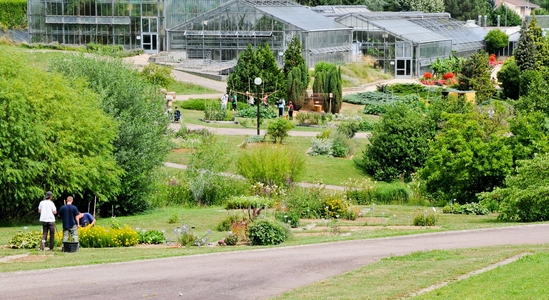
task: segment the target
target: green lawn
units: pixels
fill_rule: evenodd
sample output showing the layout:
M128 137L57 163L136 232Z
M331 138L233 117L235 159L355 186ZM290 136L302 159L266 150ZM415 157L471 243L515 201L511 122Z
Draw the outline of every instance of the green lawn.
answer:
M175 82L170 85L167 89L167 90L171 92L175 92L179 95L185 95L208 94L217 94L221 93L221 92L188 82L175 81Z
M385 258L361 268L285 293L272 299L407 299L412 298L413 293L436 284L447 281L452 282L460 275L475 271L523 253L531 252L537 254L462 281L451 283L447 286L412 299L546 299L548 294L547 275L547 269L549 265L549 254L546 245L527 245L525 246L506 246L451 250L442 250L412 253L408 255Z
M367 141L363 139L357 139L356 153L354 157L344 158L338 158L323 156L312 156L306 155L306 161L305 168L300 180L302 182L308 182L312 183L321 181L326 184L335 185L341 185L350 179L363 179L366 175L356 164L353 159L360 160L363 144ZM238 154L242 151L246 151L239 146L247 139L247 136L239 135L223 136L222 138L226 144L226 149L232 149L231 152L234 158L227 171L233 173L237 173L235 161ZM285 147L290 147L304 154L311 145L311 137L289 137L285 142ZM166 161L185 165L189 162L192 152L190 149L173 149L167 157Z

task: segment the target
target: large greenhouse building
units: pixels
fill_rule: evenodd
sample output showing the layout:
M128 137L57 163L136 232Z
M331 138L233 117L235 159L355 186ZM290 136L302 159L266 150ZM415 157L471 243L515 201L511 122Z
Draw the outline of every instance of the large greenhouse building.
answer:
M484 29L477 26L471 26L467 23L451 19L448 13L432 13L410 12L404 13L382 12L362 12L344 15L336 18L337 22L353 28L353 42L362 54L372 56L377 62L378 66L396 77L408 77L419 76L430 69L430 64L438 58L448 58L454 50L457 56L465 56L484 47Z
M317 61L348 61L351 48L352 29L342 25L329 18L325 17L291 1L281 0L233 0L218 7L208 12L167 30L168 51L181 51L185 53L187 58L196 58L223 61L237 59L239 53L245 50L248 44L255 46L268 44L281 65L283 53L294 36L298 37L303 45L304 57L308 66L313 68Z
M268 44L279 64L283 64L283 53L294 36L298 37L303 47L303 55L310 68L320 61L335 62L346 62L356 60L367 55L374 59L378 67L397 77L410 77L419 76L430 69L430 64L438 58L448 58L453 51L459 56L465 56L484 47L485 29L472 24L451 19L448 13L395 12L369 12L364 6L327 6L310 9L289 0L28 0L29 38L31 42L84 45L90 43L120 45L127 49L142 49L147 53L169 52L181 59L199 59L223 62L236 60L241 52L250 44L254 46Z

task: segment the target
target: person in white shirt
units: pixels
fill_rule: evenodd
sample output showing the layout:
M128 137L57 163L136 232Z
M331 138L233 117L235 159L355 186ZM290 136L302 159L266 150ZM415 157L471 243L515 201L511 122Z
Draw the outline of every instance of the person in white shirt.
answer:
M228 99L229 97L227 93L225 93L221 98L221 108L222 110L226 110L227 108Z
M49 247L52 252L54 248L55 228L55 221L56 207L52 200L53 193L51 191L47 191L45 195L45 199L41 201L38 208L38 212L40 213L40 222L42 222L43 231L42 242L41 240L40 250L44 250L48 233L49 230L50 238L50 242Z

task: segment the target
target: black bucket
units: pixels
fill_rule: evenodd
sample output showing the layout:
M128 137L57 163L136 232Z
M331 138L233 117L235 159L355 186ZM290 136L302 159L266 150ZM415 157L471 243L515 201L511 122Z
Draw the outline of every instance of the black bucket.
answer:
M65 252L77 252L79 248L79 243L77 242L63 242L62 251Z

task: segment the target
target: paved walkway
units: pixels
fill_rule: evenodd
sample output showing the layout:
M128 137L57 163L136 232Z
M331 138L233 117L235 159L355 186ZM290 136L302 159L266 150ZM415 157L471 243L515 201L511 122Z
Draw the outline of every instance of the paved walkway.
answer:
M257 129L243 128L226 128L216 127L215 123L207 123L210 125L185 124L187 129L196 130L206 129L216 134L221 135L242 135L246 136L257 135ZM291 136L309 137L313 137L317 136L320 132L308 131L301 131L291 130L287 133ZM371 136L371 134L367 132L359 132L355 134L355 138L367 138ZM181 127L181 123L170 123L169 128L175 131L179 131ZM264 136L268 132L265 130L260 128L260 135Z
M502 228L436 233L419 235L360 240L290 247L285 247L177 257L139 261L31 271L0 273L0 285L3 299L142 299L146 298L163 299L265 299L305 285L311 284L374 262L384 257L405 255L412 252L442 249L455 249L487 246L549 243L549 224L542 224ZM341 295L348 299L358 299L358 294ZM182 255L189 252L185 247L178 250ZM77 253L65 255L80 255Z

